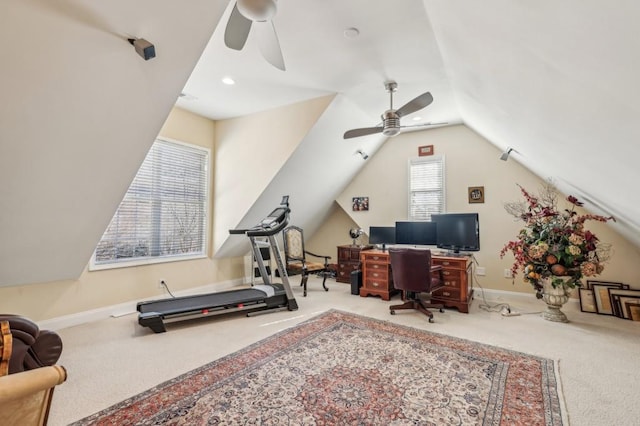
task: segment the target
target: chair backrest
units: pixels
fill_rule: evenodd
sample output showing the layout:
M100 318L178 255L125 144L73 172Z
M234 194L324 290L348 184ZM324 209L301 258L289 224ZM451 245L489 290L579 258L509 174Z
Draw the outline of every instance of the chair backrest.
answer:
M401 290L413 292L430 292L432 288L431 259L431 251L427 249L399 248L389 249L390 261L392 271L394 287Z
M6 314L0 314L0 321L8 321L12 338L12 354L9 365L9 374L41 367L54 365L60 357L63 347L61 338L56 332L49 330L40 330L37 324L29 319L18 315Z
M296 226L289 226L283 230L283 237L285 256L287 262L292 260L295 261L301 261L305 259L304 244L303 232L302 229Z

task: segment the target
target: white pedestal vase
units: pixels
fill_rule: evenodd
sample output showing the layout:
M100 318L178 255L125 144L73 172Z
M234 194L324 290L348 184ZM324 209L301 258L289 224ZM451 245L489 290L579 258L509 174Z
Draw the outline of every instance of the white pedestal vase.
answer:
M573 289L564 284L558 285L554 288L552 284L552 278L543 279L543 299L547 306L545 310L543 311L542 316L545 320L557 322L569 322L565 314L560 310L565 303L569 300L569 296Z

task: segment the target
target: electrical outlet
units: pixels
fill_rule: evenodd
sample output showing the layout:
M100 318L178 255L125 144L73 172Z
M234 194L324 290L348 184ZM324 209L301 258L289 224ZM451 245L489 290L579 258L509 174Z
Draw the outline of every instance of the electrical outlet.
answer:
M507 278L513 278L513 277L512 273L510 269L504 269L504 277Z
M486 274L486 268L484 267L477 267L476 270L476 274L479 276L485 276Z
M164 289L165 287L165 281L163 280L159 280L158 283L158 288L160 289Z

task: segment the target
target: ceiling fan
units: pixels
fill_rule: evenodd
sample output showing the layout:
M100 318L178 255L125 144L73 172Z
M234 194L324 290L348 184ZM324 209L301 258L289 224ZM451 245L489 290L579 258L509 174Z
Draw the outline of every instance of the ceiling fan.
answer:
M242 50L247 40L250 31L253 26L258 33L257 38L260 50L264 58L275 67L284 71L285 66L283 57L278 39L272 19L277 10L276 4L276 0L236 0L235 4L231 13L225 30L224 39L226 46L235 50Z
M424 108L433 102L433 97L428 91L418 96L397 110L393 108L393 94L397 89L397 83L394 81L387 81L384 86L390 95L390 108L381 115L382 123L374 127L360 128L349 130L344 133L344 139L353 138L377 133L381 133L387 136L391 137L400 133L401 129L411 127L421 127L445 124L448 123L425 123L412 126L400 126L400 118Z

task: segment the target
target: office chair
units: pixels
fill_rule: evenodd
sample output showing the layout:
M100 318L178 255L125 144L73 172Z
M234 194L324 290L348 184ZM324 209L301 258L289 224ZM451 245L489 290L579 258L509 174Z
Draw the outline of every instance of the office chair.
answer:
M430 300L431 292L443 286L444 282L442 275L442 266L432 266L431 261L431 251L427 249L399 248L393 248L389 251L394 287L402 291L402 298L405 302L404 304L390 306L390 312L393 316L396 310L413 309L421 312L429 317L429 322L434 322L432 312L427 308L437 308L444 313L443 305L429 303L419 296L425 292Z
M323 277L322 285L325 291L328 291L326 284L327 277L335 276L335 271L331 269L328 261L331 257L312 253L304 249L304 243L303 230L295 226L289 226L283 230L283 237L285 256L285 264L287 275L294 275L301 274L301 286L303 286L303 296L306 297L307 293L307 282L309 274L315 274ZM308 255L317 258L325 259L323 263L315 262L309 262L306 257Z

